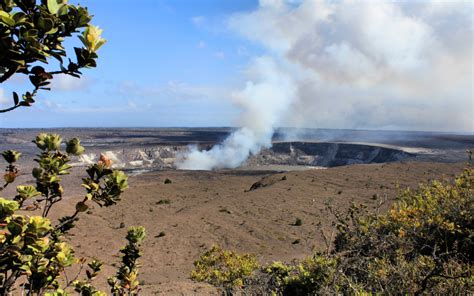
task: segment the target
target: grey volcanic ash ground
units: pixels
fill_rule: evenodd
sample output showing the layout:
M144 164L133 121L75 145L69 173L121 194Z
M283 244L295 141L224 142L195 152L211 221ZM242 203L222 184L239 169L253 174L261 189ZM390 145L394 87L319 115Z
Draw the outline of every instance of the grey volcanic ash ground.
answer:
M186 150L187 145L192 144L208 149L228 135L229 129L63 129L54 131L62 134L65 138L80 137L87 149L87 158L73 159L77 166L70 176L64 176L65 190L69 200L58 204L53 219L73 212L74 201L81 198L80 177L85 176L84 165L97 160L99 153L104 152L115 157L115 164L131 173L130 186L119 205L108 208L93 206L92 210L82 216L69 239L74 246L78 256L96 257L106 262L105 269L97 280L98 286L106 289L105 278L114 274L120 248L123 244L127 226L142 225L146 227L148 236L144 244L140 278L143 284L143 295L201 295L218 294L213 287L193 282L188 278L194 261L204 249L218 243L223 247L256 254L261 264L276 260L289 261L309 255L323 245L317 225L320 221L326 230L331 221L327 214L321 211L328 200L342 210L354 202L364 203L370 207L376 207L375 195L386 199L385 210L396 197L397 188L412 187L435 178L449 178L463 170L467 160L466 150L474 148L474 137L470 135L453 135L442 133L420 133L311 130L289 142L277 133L273 147L253 156L239 168L213 171L183 171L172 169L176 154ZM18 184L33 182L30 176L32 160L36 151L31 141L40 130L0 130L0 149L20 149L24 154L22 174ZM12 187L1 193L6 197L13 196ZM303 221L301 226L292 225L297 218ZM163 183L168 177L172 184Z

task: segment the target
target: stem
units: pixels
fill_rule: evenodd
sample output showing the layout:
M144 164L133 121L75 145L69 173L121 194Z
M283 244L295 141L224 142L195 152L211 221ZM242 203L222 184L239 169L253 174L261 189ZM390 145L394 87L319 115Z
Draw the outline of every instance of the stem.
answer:
M16 105L14 106L13 106L9 108L0 110L0 113L5 113L13 110L21 106L22 105Z
M0 113L5 113L13 110L23 105L20 104L18 104L16 105L6 109L0 110ZM39 87L35 87L35 88L32 92L31 96L34 97L37 93L39 89Z
M0 288L0 294L3 295L7 295L16 281L19 276L19 272L20 271L16 270L14 271L13 271L7 279L6 279L2 288Z
M42 217L46 217L48 212L49 212L48 206L49 200L49 198L46 198L45 201L44 209L42 215Z
M79 212L76 208L76 210L72 216L68 217L68 219L59 224L55 227L55 230L57 230L59 229L68 223L72 221L76 218L79 213ZM85 202L89 199L85 198L84 198L83 202Z
M46 72L51 75L64 74L68 74L72 72L68 70L59 70L61 71L58 71Z
M47 217L49 213L50 210L54 204L62 200L62 198L60 195L59 198L55 200L53 199L58 197L59 196L54 196L56 197L51 197L51 198L47 200L43 214L43 217ZM48 203L49 201L49 205Z
M84 268L84 263L81 263L80 269L77 273L74 278L69 281L67 277L66 271L64 269L64 273L66 278L66 288L70 287L74 282L75 281L77 280L79 276L82 272Z
M4 183L6 184L2 186L4 187L0 187L0 191L1 191L6 188L9 184L10 183Z

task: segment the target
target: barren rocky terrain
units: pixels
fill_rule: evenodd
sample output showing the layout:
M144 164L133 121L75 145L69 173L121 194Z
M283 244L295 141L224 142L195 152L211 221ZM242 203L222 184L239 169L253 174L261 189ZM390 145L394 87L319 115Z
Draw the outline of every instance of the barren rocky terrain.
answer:
M279 173L262 173L234 171L220 172L190 172L170 171L149 173L133 177L130 181L131 187L125 194L122 203L109 209L95 208L91 213L80 220L71 240L80 256L95 256L109 262L117 262L117 252L124 241L125 228L119 228L122 221L126 227L133 225L144 225L149 233L145 244L141 279L144 284L144 295L205 295L215 290L193 282L188 278L193 262L203 250L215 244L242 252L249 252L257 255L261 263L277 260L291 260L309 255L315 250L324 247L317 224L321 222L327 231L330 220L328 213L322 211L327 200L340 209L346 209L353 201L376 207L375 195L388 199L387 206L396 195L397 187L416 186L418 182L425 182L433 178L448 178L462 170L464 164L414 163L393 163L388 164L356 165L329 169ZM304 222L301 226L292 226L298 217ZM248 191L257 182L261 182L262 187ZM166 178L172 179L172 184L163 184ZM113 272L113 268L107 267L104 274Z
M215 289L209 286L193 283L189 278L193 262L203 250L215 244L238 251L256 254L261 264L276 260L289 261L309 255L324 246L317 223L321 222L324 230L329 231L330 215L322 210L328 201L340 209L345 209L353 202L362 203L372 207L377 206L376 198L387 199L384 210L396 196L397 188L411 187L434 178L449 178L463 169L464 163L398 162L387 164L368 164L346 166L321 170L294 171L281 173L258 171L221 171L217 172L175 171L171 170L141 174L130 178L130 187L119 204L110 208L95 207L80 219L70 239L75 247L78 256L96 257L108 263L97 283L106 290L105 279L116 271L110 264L119 262L118 251L125 241L126 227L134 225L145 225L148 235L143 247L144 254L140 278L143 284L143 295L203 295L216 294ZM77 186L77 176L83 175L77 168L74 174L65 178L68 192L75 193L73 199L80 198L81 191ZM59 203L54 215L62 215L72 212L74 203ZM298 217L304 222L300 227L292 225ZM172 180L172 184L163 184L166 178Z

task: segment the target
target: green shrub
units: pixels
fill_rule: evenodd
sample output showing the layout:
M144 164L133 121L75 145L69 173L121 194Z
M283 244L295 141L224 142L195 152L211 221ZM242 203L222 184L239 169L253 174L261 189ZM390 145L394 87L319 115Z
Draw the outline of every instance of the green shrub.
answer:
M213 246L212 248L204 252L194 263L195 268L191 273L191 278L196 281L205 282L223 288L227 293L231 293L234 288L242 287L246 278L250 277L253 271L259 267L255 257L249 254L244 254L240 255L232 251L224 250L217 246Z
M66 152L61 151L62 138L56 134L39 134L33 142L41 151L35 160L39 164L32 172L36 185L16 186L17 195L11 200L0 198L0 295L7 295L20 286L29 295L66 295L67 291L60 286L64 284L66 289L74 284L74 289L81 295L106 295L94 288L91 282L103 265L95 260L89 263L86 273L87 280L71 282L61 277L69 266L78 263L71 246L65 242L65 235L73 228L81 213L88 211L90 201L105 207L113 205L119 201L122 193L128 186L128 176L123 172L110 169L110 160L102 156L97 164L92 165L86 170L88 177L83 179L82 186L87 190L84 198L76 204L74 213L61 217L57 223L51 222L48 216L54 205L63 199L62 176L69 173L71 156L83 154L84 150L78 138L74 138L66 142ZM27 75L34 89L21 95L13 91L13 103L11 107L0 110L0 113L8 112L20 107L30 107L35 101L35 97L40 90L51 90L48 86L55 75L69 75L80 79L82 68L92 68L96 66L97 52L106 41L101 36L102 30L90 24L92 18L85 7L78 5L68 4L66 0L2 0L0 6L0 83L4 83L16 74ZM114 295L134 294L138 289L136 260L139 256L139 245L144 236L144 228L131 228L127 237L129 243L122 251L124 258L134 258L124 263L117 275L117 285L112 290ZM21 153L9 149L1 154L8 164L4 176L5 184L0 188L0 192L15 181L19 171L16 165ZM82 43L81 47L74 47L75 61L68 56L63 45L66 39L75 34ZM47 64L52 57L60 63L58 69L47 70L39 64ZM41 214L34 216L17 213L21 211L39 210ZM68 63L63 63L67 57Z
M274 287L271 291L276 294L293 295L310 295L314 293L314 291L319 291L324 287L328 286L332 281L334 277L335 269L337 263L335 259L322 256L316 255L312 257L309 257L295 264L287 264L280 262L274 262L263 269L263 272L271 276Z
M36 160L39 165L32 170L36 185L21 185L16 188L17 193L13 200L0 198L0 294L4 296L20 286L30 295L44 295L48 293L64 293L61 282L65 269L77 262L72 248L65 240L65 236L75 225L81 214L87 210L91 202L107 207L113 205L120 200L121 194L128 186L128 177L123 172L110 169L104 161L91 165L87 168L88 177L84 178L82 185L86 191L84 198L76 204L75 210L72 214L61 217L57 223L53 223L48 216L54 205L63 199L63 189L61 185L62 176L68 174L71 167L69 163L72 155L78 155L84 151L78 139L72 139L66 143L68 153L60 150L62 139L58 134L41 134L33 141L40 150ZM11 150L3 153L3 157L8 164L5 175L6 182L0 191L14 182L18 169L15 164L21 154ZM100 265L93 261L89 265L92 271L87 272L88 280L81 285L75 285L76 290L80 290L83 295L100 295L90 283L100 269ZM136 254L143 235L141 228L130 230L127 238L133 245L128 247ZM41 215L18 214L19 210L26 211L38 211ZM136 274L136 267L130 271Z
M167 199L161 199L157 202L156 203L157 205L170 204L171 202L171 200Z
M140 246L146 236L144 227L139 226L137 227L130 227L126 237L128 243L125 247L121 249L122 257L122 262L115 277L108 278L108 283L111 288L112 295L138 295L139 290L138 271L138 260L141 256Z

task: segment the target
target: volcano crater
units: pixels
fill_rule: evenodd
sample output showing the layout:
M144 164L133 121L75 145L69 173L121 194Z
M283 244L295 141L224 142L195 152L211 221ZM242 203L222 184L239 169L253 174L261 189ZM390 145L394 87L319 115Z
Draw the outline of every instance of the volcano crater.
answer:
M324 142L278 142L273 144L271 148L262 150L259 154L251 156L247 161L244 166L264 166L273 165L296 166L327 167L334 167L355 164L382 163L396 161L400 161L416 157L415 154L406 152L400 149L363 144Z

